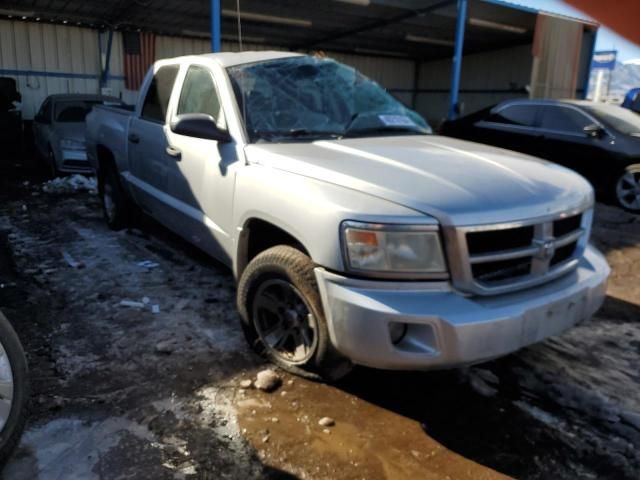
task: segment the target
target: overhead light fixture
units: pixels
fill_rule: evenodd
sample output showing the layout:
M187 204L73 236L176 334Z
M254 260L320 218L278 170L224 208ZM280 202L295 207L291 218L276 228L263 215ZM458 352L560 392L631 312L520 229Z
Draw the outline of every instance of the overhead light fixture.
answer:
M523 34L527 32L526 28L514 26L482 19L470 17L469 20L469 24L475 26L510 32L513 33Z
M441 39L410 34L405 35L405 40L413 42L429 44L443 46L454 46L455 42L451 40Z
M359 6L368 6L371 4L371 0L333 0L338 2L351 4Z
M0 9L0 15L5 15L11 18L12 16L29 17L34 16L34 12L32 11L17 10L5 9Z
M354 50L356 53L376 55L381 55L397 57L401 57L405 58L409 56L407 53L399 52L388 51L376 49L362 48L355 48Z
M240 17L242 20L246 20L277 24L305 27L311 27L313 23L309 20L297 18L283 17L264 14L240 11ZM237 14L236 10L230 9L222 9L222 16L225 17L236 18Z

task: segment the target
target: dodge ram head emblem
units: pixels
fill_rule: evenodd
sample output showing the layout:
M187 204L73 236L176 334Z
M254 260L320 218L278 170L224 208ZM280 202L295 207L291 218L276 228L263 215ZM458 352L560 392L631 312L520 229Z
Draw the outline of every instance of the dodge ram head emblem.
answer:
M552 258L555 253L556 247L554 239L547 239L545 240L534 240L534 244L538 249L536 256L539 259L544 260L548 260Z

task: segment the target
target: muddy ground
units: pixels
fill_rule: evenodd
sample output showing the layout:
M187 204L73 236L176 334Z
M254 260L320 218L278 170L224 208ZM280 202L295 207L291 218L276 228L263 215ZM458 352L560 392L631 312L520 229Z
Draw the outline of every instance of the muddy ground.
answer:
M0 305L22 338L31 368L33 397L30 421L21 445L4 473L6 479L341 478L500 478L499 473L523 479L563 479L586 478L638 479L640 463L640 218L598 204L593 239L606 253L613 270L605 305L595 318L570 332L502 359L468 369L433 373L400 373L358 369L339 385L329 386L283 375L283 385L273 394L238 387L241 380L251 378L266 365L246 348L235 314L233 278L227 270L148 219L141 219L134 230L115 233L105 227L96 196L89 193L61 194L44 193L31 170L14 170L0 179ZM335 419L335 426L324 428L317 423L324 415ZM121 301L141 302L142 306L122 306ZM69 266L69 258L82 265Z

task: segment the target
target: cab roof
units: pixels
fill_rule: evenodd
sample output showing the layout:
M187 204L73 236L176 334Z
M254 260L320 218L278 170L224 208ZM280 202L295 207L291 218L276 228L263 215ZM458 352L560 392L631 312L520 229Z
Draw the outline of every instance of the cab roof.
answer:
M246 51L244 52L227 52L203 54L199 56L211 59L215 61L225 68L239 65L259 62L284 58L303 56L302 54L280 51Z

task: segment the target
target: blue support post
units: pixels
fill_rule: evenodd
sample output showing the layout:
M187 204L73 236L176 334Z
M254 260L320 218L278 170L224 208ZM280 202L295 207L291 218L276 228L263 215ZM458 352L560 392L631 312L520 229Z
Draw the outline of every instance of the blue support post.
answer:
M212 52L220 52L221 48L221 27L220 16L221 18L220 0L211 0L211 46Z
M590 55L588 69L586 76L583 83L583 92L582 99L587 99L591 76L593 63L593 58L595 53L596 47L597 38L599 30L597 28L593 36L593 41L591 50Z
M452 79L448 115L448 119L452 120L456 118L459 112L458 103L459 105L459 91L464 39L467 7L467 0L458 0L457 7L457 20L452 72Z

